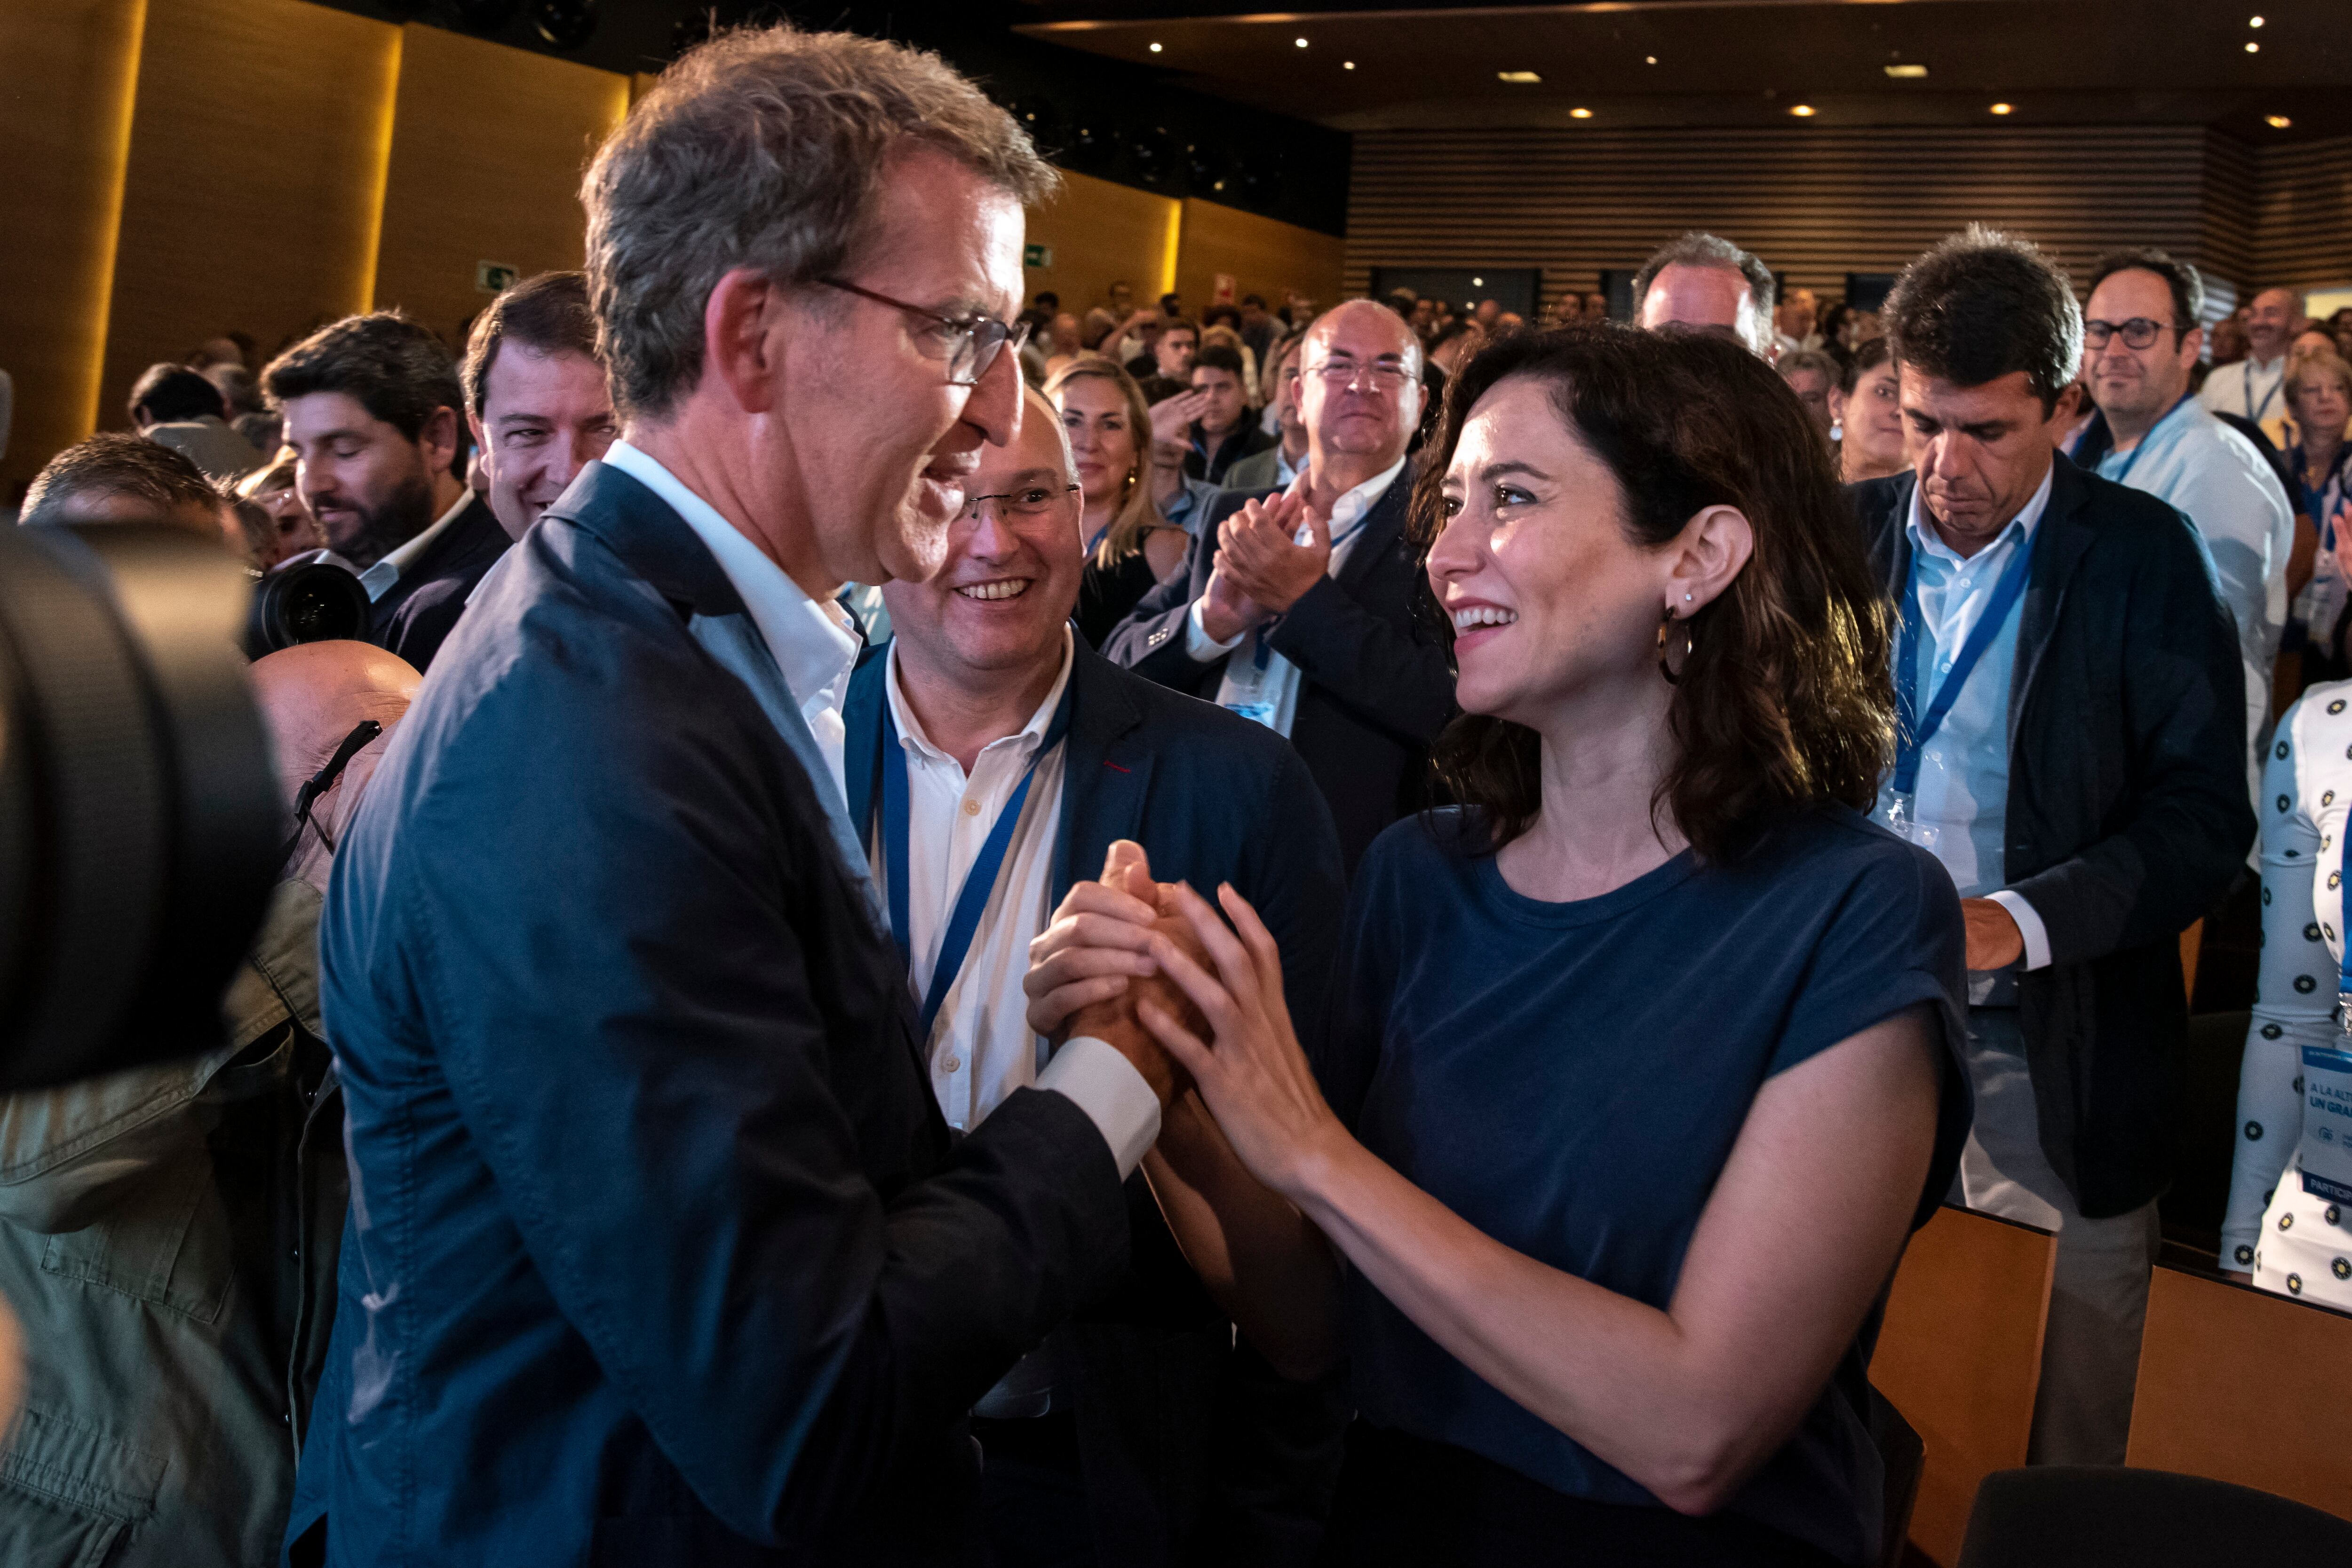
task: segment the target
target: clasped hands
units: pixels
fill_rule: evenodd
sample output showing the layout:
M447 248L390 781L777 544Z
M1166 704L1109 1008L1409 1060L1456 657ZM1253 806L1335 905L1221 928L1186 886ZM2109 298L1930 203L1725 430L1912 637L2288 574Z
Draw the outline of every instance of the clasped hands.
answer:
M1024 980L1031 1028L1056 1043L1071 1034L1091 1035L1111 1044L1133 1063L1167 1107L1194 1092L1241 1161L1260 1182L1286 1194L1306 1179L1314 1161L1346 1135L1320 1092L1295 1033L1285 998L1278 946L1246 900L1228 884L1217 893L1231 926L1188 884L1155 883L1141 845L1120 840L1110 848L1101 882L1076 883L1031 947L1031 967Z
M1328 571L1332 548L1328 516L1311 510L1300 487L1282 495L1247 502L1219 525L1218 548L1202 600L1202 630L1214 641L1225 643L1287 611ZM1302 521L1311 529L1307 543L1297 543L1297 535Z

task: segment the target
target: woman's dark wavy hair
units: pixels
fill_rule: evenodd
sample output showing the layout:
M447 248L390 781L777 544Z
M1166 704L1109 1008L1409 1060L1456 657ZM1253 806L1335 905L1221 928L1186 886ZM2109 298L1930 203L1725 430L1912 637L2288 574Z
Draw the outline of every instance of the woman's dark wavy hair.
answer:
M1832 800L1866 811L1874 802L1894 737L1887 610L1824 445L1796 396L1766 363L1736 343L1706 335L1643 333L1618 324L1582 324L1506 337L1475 356L1448 385L1440 428L1421 466L1413 502L1416 537L1425 549L1444 525L1442 483L1470 413L1487 391L1514 377L1544 382L1564 423L1617 477L1627 538L1653 549L1675 540L1698 511L1717 504L1738 508L1753 527L1753 556L1725 591L1686 621L1690 645L1669 706L1675 756L1654 800L1706 860L1734 858L1779 820ZM1540 809L1538 736L1529 727L1489 716L1462 715L1439 739L1435 760L1440 779L1462 802L1485 809L1493 849L1526 832Z

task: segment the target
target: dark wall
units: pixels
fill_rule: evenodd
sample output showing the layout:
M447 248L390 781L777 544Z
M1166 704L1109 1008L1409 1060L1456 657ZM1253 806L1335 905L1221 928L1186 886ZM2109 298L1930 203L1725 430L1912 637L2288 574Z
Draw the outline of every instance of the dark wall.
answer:
M1337 235L1346 232L1351 138L1317 124L1259 111L1171 86L1163 73L1042 43L1010 31L1014 21L1030 19L1003 0L887 5L804 0L790 5L763 0L320 0L325 5L383 20L425 22L617 72L656 72L707 32L709 23L790 20L803 26L842 28L930 47L981 81L992 96L1021 117L1047 156L1065 168L1171 195L1200 197Z

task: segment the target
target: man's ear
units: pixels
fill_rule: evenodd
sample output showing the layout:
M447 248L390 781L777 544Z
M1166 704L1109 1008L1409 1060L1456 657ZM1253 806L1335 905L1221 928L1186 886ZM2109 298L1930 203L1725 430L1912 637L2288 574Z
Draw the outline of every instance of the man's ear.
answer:
M773 399L773 349L769 333L775 311L784 303L782 288L764 271L740 267L725 273L713 288L705 308L704 376L715 376L741 412L755 413L770 412Z
M454 472L458 446L459 416L455 409L443 405L428 415L419 433L418 441L430 473Z

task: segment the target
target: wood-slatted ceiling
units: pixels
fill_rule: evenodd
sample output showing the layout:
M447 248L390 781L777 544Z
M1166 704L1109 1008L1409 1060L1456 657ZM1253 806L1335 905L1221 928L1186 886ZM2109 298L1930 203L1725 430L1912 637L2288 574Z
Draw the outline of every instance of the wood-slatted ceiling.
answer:
M1687 229L1709 229L1754 250L1794 284L1842 294L1846 272L1895 272L1933 242L1976 220L2031 237L2079 276L2108 247L2158 245L2210 270L2217 308L2227 309L2247 270L2246 214L2209 194L2209 182L2247 190L2249 154L2199 127L2115 128L1828 128L1360 131L1356 136L1348 240L1348 288L1365 290L1374 266L1539 267L1546 302L1568 288L1593 289L1601 268L1636 267L1655 246ZM2315 253L2329 244L2323 224L2310 242Z

